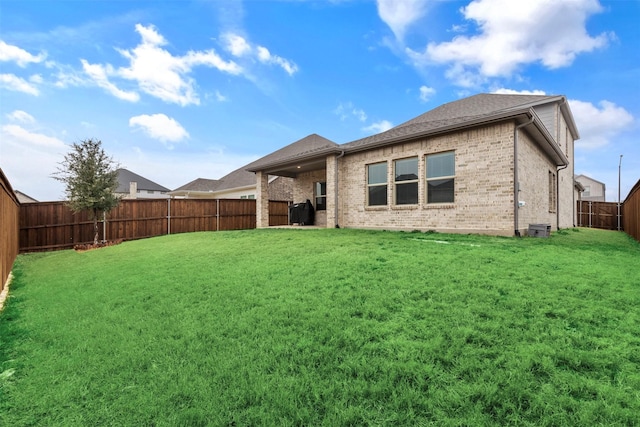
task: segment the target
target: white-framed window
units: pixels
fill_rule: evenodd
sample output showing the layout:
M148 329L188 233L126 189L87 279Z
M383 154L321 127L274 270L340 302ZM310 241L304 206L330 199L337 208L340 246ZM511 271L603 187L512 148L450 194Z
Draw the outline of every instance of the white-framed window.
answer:
M387 162L378 163L367 165L367 206L382 206L387 205L387 189L388 185L387 180L387 165Z
M427 204L434 203L453 203L455 190L455 152L448 152L426 155L426 178Z
M418 169L418 157L411 157L413 158L400 159L394 161L395 204L397 205L418 204L418 178L419 174Z
M555 173L549 170L549 213L556 213L557 197L557 178Z
M326 210L326 182L316 182L314 185L315 211Z

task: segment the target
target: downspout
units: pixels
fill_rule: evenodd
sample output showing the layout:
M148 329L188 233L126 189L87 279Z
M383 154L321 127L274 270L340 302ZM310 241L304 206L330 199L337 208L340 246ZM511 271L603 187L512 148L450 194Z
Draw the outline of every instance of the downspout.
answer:
M335 228L340 228L338 221L338 202L339 172L339 163L338 159L342 158L346 154L343 149L340 154L335 157L335 174L334 197L334 205L335 213L334 211L335 219Z
M519 129L524 127L534 122L534 116L532 115L531 119L526 122L516 126L514 129L514 233L516 237L521 237L519 229L519 218L518 214L519 206L519 199L518 164L518 133Z
M560 190L559 181L560 183L559 175L559 171L565 169L570 165L568 163L562 167L557 167L556 174L556 216L557 230L560 230L559 223L560 216L559 207L560 206L559 201L559 188ZM558 142L560 141L561 137L560 133L561 129L560 124L560 118L562 114L561 107L567 103L567 99L565 97L563 101L558 104L557 113L557 126L556 137ZM574 222L575 216L574 210L575 208L575 192L573 189L573 174L571 177L572 187L571 185L572 191L571 190L572 198L572 222ZM568 151L568 139L566 142L567 150ZM566 137L566 129L565 131L565 139ZM568 156L568 152L566 153Z

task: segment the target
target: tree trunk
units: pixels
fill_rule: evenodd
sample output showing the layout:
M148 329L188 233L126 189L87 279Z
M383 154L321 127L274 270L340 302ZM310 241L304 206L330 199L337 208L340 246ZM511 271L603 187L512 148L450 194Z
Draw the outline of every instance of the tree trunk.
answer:
M97 246L98 244L98 233L99 235L98 222L97 218L98 210L96 209L94 209L94 213L93 217L94 221L94 246Z

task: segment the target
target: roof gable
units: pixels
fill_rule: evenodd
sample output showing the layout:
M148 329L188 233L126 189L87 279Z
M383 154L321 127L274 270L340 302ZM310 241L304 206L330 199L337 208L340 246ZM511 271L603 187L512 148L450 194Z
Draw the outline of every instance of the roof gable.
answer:
M130 189L130 182L137 182L137 189L140 190L161 191L166 192L170 191L169 189L141 176L121 167L120 169L117 169L117 174L118 186L116 190L117 193L129 193Z
M311 134L270 154L255 161L246 166L245 169L251 171L257 171L264 165L276 164L281 161L286 161L309 157L326 152L332 151L340 147L336 143L316 134Z

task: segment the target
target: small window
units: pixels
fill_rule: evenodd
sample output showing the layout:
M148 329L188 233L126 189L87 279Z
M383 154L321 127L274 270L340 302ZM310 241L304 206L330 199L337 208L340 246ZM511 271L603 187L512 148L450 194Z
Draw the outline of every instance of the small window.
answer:
M247 196L246 195L242 195L241 194L240 199L247 199Z
M382 206L387 205L387 162L367 165L367 202L368 206Z
M395 205L418 204L418 157L413 158L397 160L394 163L395 179Z
M551 171L549 171L550 199L550 212L555 212L556 210L557 198L557 178L555 173Z
M590 196L590 186L585 186L585 190L583 192L583 196L588 197Z
M154 190L147 190L147 193L150 194L154 194Z
M316 211L326 210L326 182L316 182L314 191L315 193L315 207Z
M454 203L455 160L454 152L445 152L426 156L426 172L427 194L427 203Z
M255 195L251 194L252 195L245 196L249 199L255 199Z

